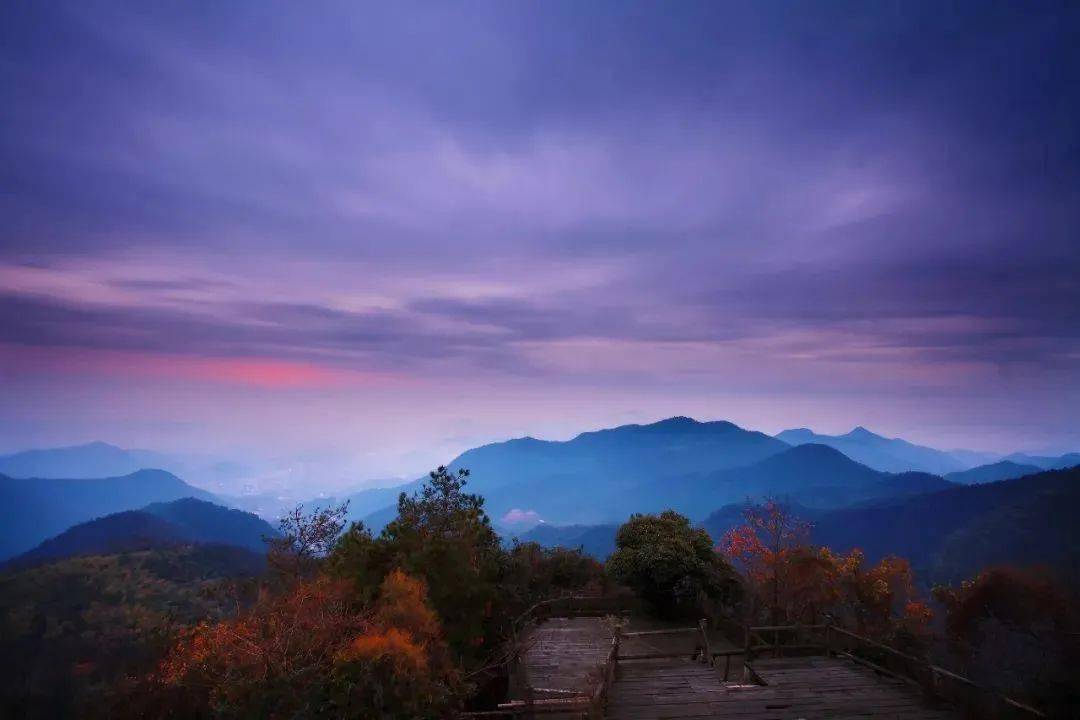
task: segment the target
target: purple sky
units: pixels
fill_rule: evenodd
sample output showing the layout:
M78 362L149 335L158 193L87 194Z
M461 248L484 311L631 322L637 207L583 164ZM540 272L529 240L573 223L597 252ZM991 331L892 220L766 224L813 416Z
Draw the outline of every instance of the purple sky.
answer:
M1071 3L523 3L102 3L4 2L0 22L0 450L101 439L128 446L268 456L339 457L355 477L412 473L472 444L523 434L563 438L583 429L679 414L726 419L771 432L796 425L841 433L856 424L935 445L1006 449L1080 449L1080 86L1080 11Z

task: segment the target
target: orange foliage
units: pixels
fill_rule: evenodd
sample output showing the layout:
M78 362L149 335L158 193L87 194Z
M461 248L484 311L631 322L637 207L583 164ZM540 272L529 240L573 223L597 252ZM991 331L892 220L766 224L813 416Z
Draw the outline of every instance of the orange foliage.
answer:
M933 616L930 608L916 598L913 573L907 560L890 556L867 568L864 553L857 548L846 554L835 552L825 547L813 547L809 541L809 526L793 517L786 508L776 501L769 501L761 506L748 508L746 525L732 529L723 538L720 549L740 568L752 592L751 616L767 611L773 624L785 622L816 623L828 614L836 621L856 627L861 632L884 635L901 626L912 632L924 630Z
M161 664L157 679L163 686L187 692L189 705L201 710L213 709L215 715L286 717L320 714L314 709L335 708L331 714L343 717L414 717L451 702L459 680L447 657L437 618L428 604L424 584L397 570L386 577L374 608L359 606L350 582L322 577L296 583L286 594L262 598L252 609L233 620L201 624L187 632Z
M429 604L426 585L421 579L411 577L399 569L395 569L386 578L381 585L375 612L375 620L385 627L397 627L408 631L414 637L424 642L430 642L440 635L439 621L434 611Z
M337 653L336 658L340 663L389 660L400 673L419 673L427 669L428 661L423 649L409 633L392 627L386 630L370 632L357 637L342 650Z
M298 583L284 595L262 600L250 611L235 619L212 624L203 623L187 631L161 665L160 676L165 683L182 683L194 674L222 678L252 674L294 676L320 663L326 648L340 642L340 638L354 635L368 628L367 618L352 603L347 582L318 578L312 581Z

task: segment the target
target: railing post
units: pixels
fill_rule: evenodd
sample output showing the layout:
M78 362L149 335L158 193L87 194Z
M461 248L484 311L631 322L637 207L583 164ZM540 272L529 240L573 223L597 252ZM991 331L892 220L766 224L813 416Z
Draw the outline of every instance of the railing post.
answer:
M743 656L744 660L744 679L745 681L746 668L749 664L752 658L751 655L751 638L750 627L747 622L744 626L744 652Z
M702 642L704 658L704 662L711 666L713 665L713 659L707 629L707 620L703 618L699 620L699 627L702 637Z

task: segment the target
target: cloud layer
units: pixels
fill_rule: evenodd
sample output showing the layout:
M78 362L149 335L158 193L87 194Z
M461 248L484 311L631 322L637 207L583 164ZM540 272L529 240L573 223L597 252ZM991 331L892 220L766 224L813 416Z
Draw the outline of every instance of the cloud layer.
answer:
M573 429L709 398L705 413L764 426L854 424L877 412L887 430L972 443L986 438L985 409L998 415L990 435L1027 443L1080 441L1063 408L1080 398L1079 122L1077 10L1062 4L863 5L476 3L466 8L411 5L182 4L41 3L5 7L0 25L0 214L0 352L6 387L30 403L56 400L48 393L101 390L119 366L148 392L125 399L148 417L160 383L216 384L259 393L261 407L291 403L297 391L343 393L316 406L334 414L381 393L420 387L443 420L407 442L444 448L462 417L450 407L483 388L501 388L508 400L473 421L480 438L523 427L539 396L622 403L619 412L578 413L568 406L534 419L537 427ZM11 443L54 440L43 423L13 436ZM103 426L91 419L54 432L71 440ZM257 446L265 413L253 409L244 441ZM195 424L216 411L209 400L188 417ZM18 428L17 410L8 408L3 428Z

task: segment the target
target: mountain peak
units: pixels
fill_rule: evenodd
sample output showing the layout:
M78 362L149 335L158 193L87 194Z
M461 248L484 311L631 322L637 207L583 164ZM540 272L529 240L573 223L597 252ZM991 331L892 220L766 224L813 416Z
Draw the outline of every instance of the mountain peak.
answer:
M695 426L703 424L692 418L685 416L675 416L670 418L664 419L648 425L645 427L655 427L674 428Z
M844 436L855 439L865 439L878 438L882 437L860 425L856 427L848 433Z

